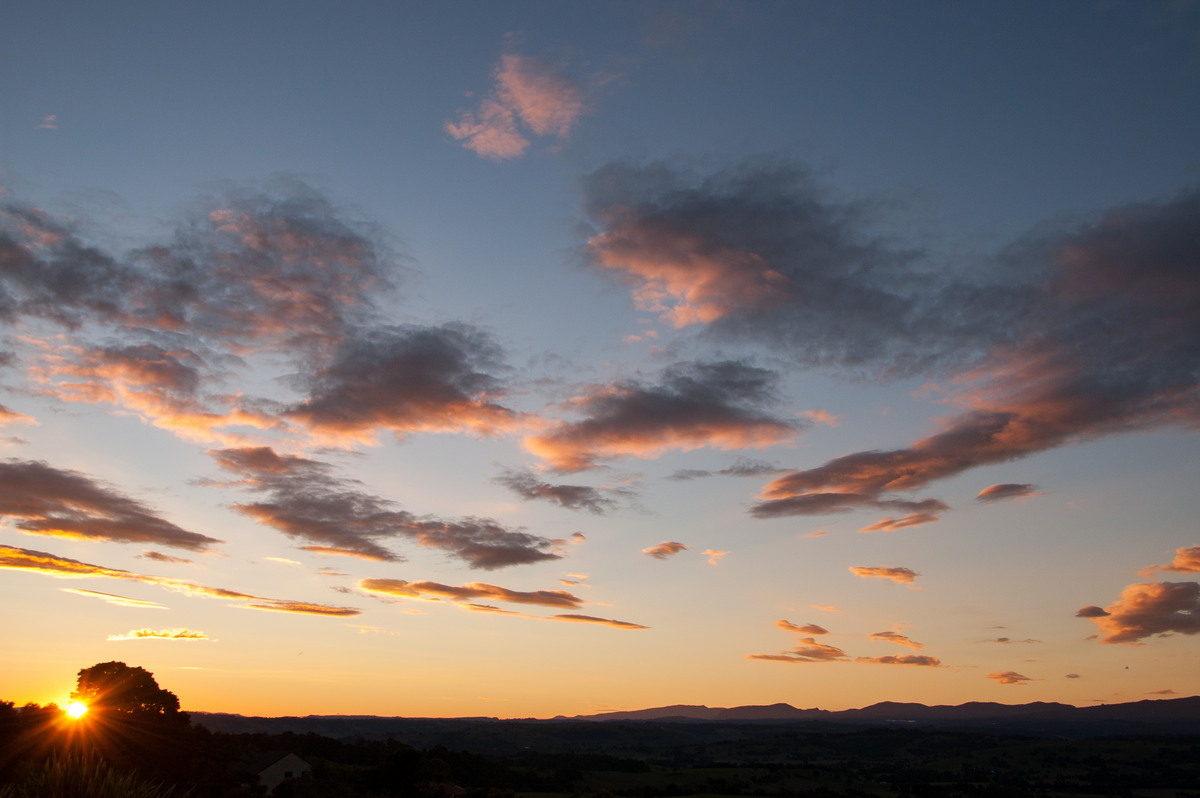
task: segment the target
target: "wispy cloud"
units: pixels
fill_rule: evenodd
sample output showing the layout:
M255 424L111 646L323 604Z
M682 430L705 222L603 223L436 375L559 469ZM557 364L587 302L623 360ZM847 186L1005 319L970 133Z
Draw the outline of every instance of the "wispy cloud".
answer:
M889 642L916 650L922 650L925 648L924 644L916 642L894 630L871 633L868 638L873 641L878 641Z
M364 492L357 481L339 477L330 464L296 455L280 454L267 447L216 450L209 453L222 468L240 477L229 484L266 495L266 501L234 504L233 509L283 533L311 544L302 548L318 553L353 556L382 561L397 561L402 558L382 544L393 539L408 540L420 546L439 549L475 568L490 569L561 558L552 552L553 540L504 527L491 519L467 518L451 520L418 516L398 508L392 501Z
M755 654L747 655L747 659L795 663L808 663L842 661L849 661L844 651L836 647L817 642L813 637L797 639L800 645L777 654Z
M711 565L718 565L725 556L729 554L729 551L721 550L707 549L702 552L707 558L707 562Z
M602 461L626 457L653 458L672 450L685 451L703 447L723 449L762 448L788 442L796 437L798 425L770 415L762 409L775 399L776 373L740 362L729 361L714 363L680 363L664 371L660 384L650 385L629 379L594 387L567 403L567 407L585 415L582 421L559 423L546 432L526 437L525 448L561 471L578 471L595 467Z
M1156 572L1193 573L1200 573L1200 546L1178 548L1171 563L1164 565L1155 565L1149 566L1138 572L1140 576L1149 576Z
M1039 495L1037 485L1025 483L1002 483L989 486L980 491L976 497L977 501L984 503L1013 499L1019 500Z
M900 518L886 518L858 530L863 533L886 531L894 531L905 528L937 522L941 519L941 515L927 512L913 513Z
M0 483L6 487L0 496L0 517L8 519L21 532L47 536L131 543L147 543L204 552L223 541L199 533L188 531L157 515L142 503L79 472L59 469L42 462L11 459L0 463Z
M168 609L165 605L154 602L106 593L102 592L71 588L62 588L61 591L83 596L96 598L113 605L141 609Z
M886 655L877 657L857 657L854 662L866 664L901 665L909 665L929 667L941 667L941 661L936 657L925 655Z
M856 576L864 578L880 578L889 580L899 583L912 584L920 574L908 568L887 566L852 566L848 569Z
M394 579L371 578L361 580L357 586L368 592L415 599L440 600L444 599L457 602L488 600L512 603L536 605L555 608L579 608L585 603L582 599L566 591L549 590L533 591L516 591L489 584L476 582L458 586L446 585L428 581L410 581Z
M622 487L609 487L599 488L581 485L553 484L541 480L529 469L505 469L503 474L495 478L495 482L507 488L523 499L545 501L570 510L584 511L597 515L604 515L619 508L624 500L630 500L635 495L631 489Z
M235 606L263 610L338 617L352 617L361 613L357 609L281 599L266 598L243 592L206 586L174 578L148 575L91 564L47 553L15 547L0 545L0 569L23 570L60 578L83 578L94 577L124 580L153 585L190 596L219 599L235 602Z
M828 630L816 624L810 624L798 625L786 620L779 620L776 624L777 627L786 631L790 631L808 635L822 635L829 634Z

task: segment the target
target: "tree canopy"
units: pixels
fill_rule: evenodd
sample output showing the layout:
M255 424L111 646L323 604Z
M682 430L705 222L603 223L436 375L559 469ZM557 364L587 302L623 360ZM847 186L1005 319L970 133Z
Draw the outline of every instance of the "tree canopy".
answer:
M140 667L131 667L122 662L112 661L95 665L78 671L77 690L71 694L71 698L88 705L90 711L121 714L133 717L179 717L179 700L175 694L160 687L151 673Z

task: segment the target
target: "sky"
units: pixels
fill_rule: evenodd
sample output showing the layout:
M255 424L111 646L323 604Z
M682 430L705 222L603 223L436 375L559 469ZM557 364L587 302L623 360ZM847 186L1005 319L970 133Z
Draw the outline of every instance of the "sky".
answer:
M549 717L682 704L855 708L882 701L1114 703L1200 694L1200 140L1200 4L1193 2L443 2L79 2L8 0L0 11L0 591L3 700L65 703L79 669L112 659L145 668L189 710L248 714Z

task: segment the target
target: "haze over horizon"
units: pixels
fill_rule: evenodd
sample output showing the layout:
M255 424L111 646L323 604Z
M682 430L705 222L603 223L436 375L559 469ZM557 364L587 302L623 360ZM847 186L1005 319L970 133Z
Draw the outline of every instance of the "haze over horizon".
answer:
M858 708L881 702L1115 703L1200 694L1200 437L1200 5L1193 3L578 2L148 4L9 1L0 30L0 554L6 701L64 702L79 669L113 659L146 668L190 710L262 715L554 717L674 705Z

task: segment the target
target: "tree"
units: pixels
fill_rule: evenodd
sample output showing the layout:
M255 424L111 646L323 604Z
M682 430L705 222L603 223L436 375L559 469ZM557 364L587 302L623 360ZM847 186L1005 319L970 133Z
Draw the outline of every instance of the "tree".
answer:
M154 717L186 720L186 714L179 712L180 703L176 695L159 687L152 674L141 667L131 667L122 662L111 661L80 670L78 674L77 690L71 694L72 699L82 702L92 711L103 714L124 716L141 719Z

